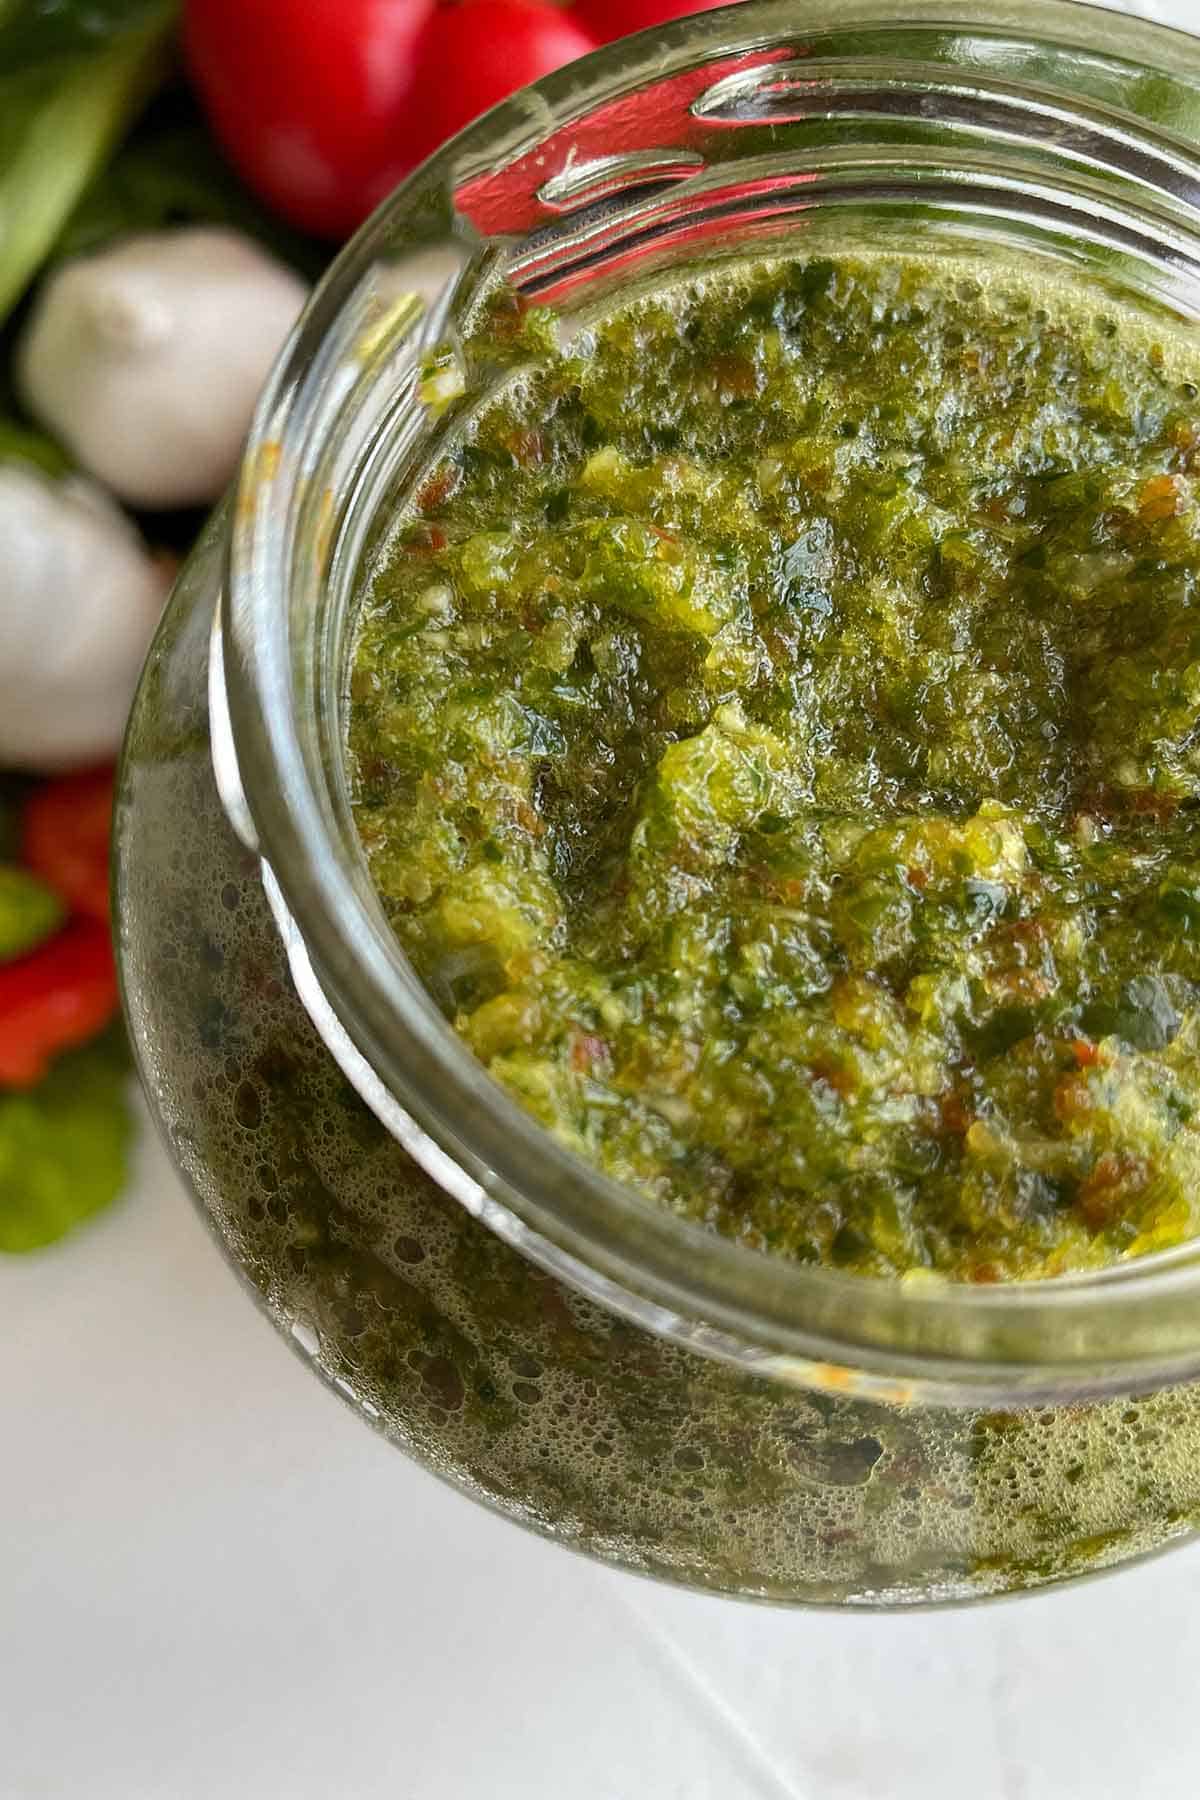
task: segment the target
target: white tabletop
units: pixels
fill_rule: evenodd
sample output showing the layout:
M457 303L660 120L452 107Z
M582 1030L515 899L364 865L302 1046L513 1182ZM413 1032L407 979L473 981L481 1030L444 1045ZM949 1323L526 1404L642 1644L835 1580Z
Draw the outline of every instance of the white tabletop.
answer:
M99 1223L43 1257L0 1263L0 1800L638 1800L1192 1800L1200 1771L1200 1550L1190 1549L1091 1585L959 1613L881 1617L781 1613L670 1590L602 1569L530 1537L450 1492L372 1435L288 1353L230 1276L147 1133L134 1194ZM1132 9L1179 24L1200 23L1200 0L1169 0Z

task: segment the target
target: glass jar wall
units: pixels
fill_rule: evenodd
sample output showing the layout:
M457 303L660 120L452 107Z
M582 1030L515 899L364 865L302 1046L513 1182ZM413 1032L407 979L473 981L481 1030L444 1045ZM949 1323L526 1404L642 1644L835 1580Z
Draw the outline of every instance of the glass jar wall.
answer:
M1200 1504L1200 1401L1195 1259L1020 1291L941 1293L784 1266L714 1240L606 1185L537 1132L472 1065L407 971L374 903L350 823L339 750L354 577L376 534L454 419L423 401L420 362L496 283L572 314L680 265L865 232L1065 262L1185 320L1200 312L1191 122L1200 116L1200 56L1171 34L1063 6L1007 6L962 25L951 7L928 4L919 17L879 22L867 6L752 5L679 25L654 46L621 45L548 82L537 105L518 97L442 153L360 234L317 296L260 409L237 507L214 519L180 582L145 675L128 741L118 820L120 942L129 1017L151 1101L218 1237L282 1331L378 1428L437 1472L528 1525L615 1562L694 1584L798 1603L898 1604L970 1598L1059 1579L1153 1550L1191 1530ZM481 397L488 373L466 367L464 404Z

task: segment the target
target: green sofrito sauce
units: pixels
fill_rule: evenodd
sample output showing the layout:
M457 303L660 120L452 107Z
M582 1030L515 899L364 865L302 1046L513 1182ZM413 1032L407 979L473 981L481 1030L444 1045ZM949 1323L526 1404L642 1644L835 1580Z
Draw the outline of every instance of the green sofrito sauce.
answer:
M391 923L430 991L497 1081L564 1143L660 1204L756 1248L875 1275L930 1271L976 1281L1048 1276L1162 1248L1200 1225L1200 412L1183 328L1129 311L1099 287L1039 286L1016 269L864 253L709 273L630 304L558 346L544 324L521 329L527 358L426 476L366 582L351 692L350 746L358 827Z

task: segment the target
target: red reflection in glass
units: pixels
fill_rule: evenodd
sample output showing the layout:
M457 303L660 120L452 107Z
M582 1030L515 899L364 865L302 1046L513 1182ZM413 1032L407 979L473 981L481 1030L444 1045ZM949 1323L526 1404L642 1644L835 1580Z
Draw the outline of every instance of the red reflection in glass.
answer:
M537 198L543 183L569 165L597 157L664 148L701 148L712 127L692 115L692 104L715 83L732 74L788 59L795 52L780 48L720 58L614 100L566 126L499 171L474 178L457 188L455 206L486 236L528 232L558 215Z
M799 225L807 203L797 191L816 179L814 174L797 171L719 186L704 192L701 215L696 217L696 198L668 195L639 214L635 232L623 243L624 228L620 221L600 226L593 236L572 244L569 263L557 281L553 274L562 251L552 245L541 259L535 256L521 260L518 285L524 290L534 287L539 304L559 303L581 286L595 281L599 272L605 281L667 251L677 261L679 249L706 243L730 232L730 211L736 208L738 242L777 235L790 220Z

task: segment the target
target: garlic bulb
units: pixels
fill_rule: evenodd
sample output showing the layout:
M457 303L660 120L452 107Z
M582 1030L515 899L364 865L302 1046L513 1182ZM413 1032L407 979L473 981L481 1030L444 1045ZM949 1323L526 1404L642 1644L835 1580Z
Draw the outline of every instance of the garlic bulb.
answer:
M37 297L17 350L17 382L30 413L96 478L127 504L145 509L209 504L220 496L235 470L258 393L304 302L307 292L301 280L241 233L218 227L188 227L129 237L95 254L72 260L51 274Z

